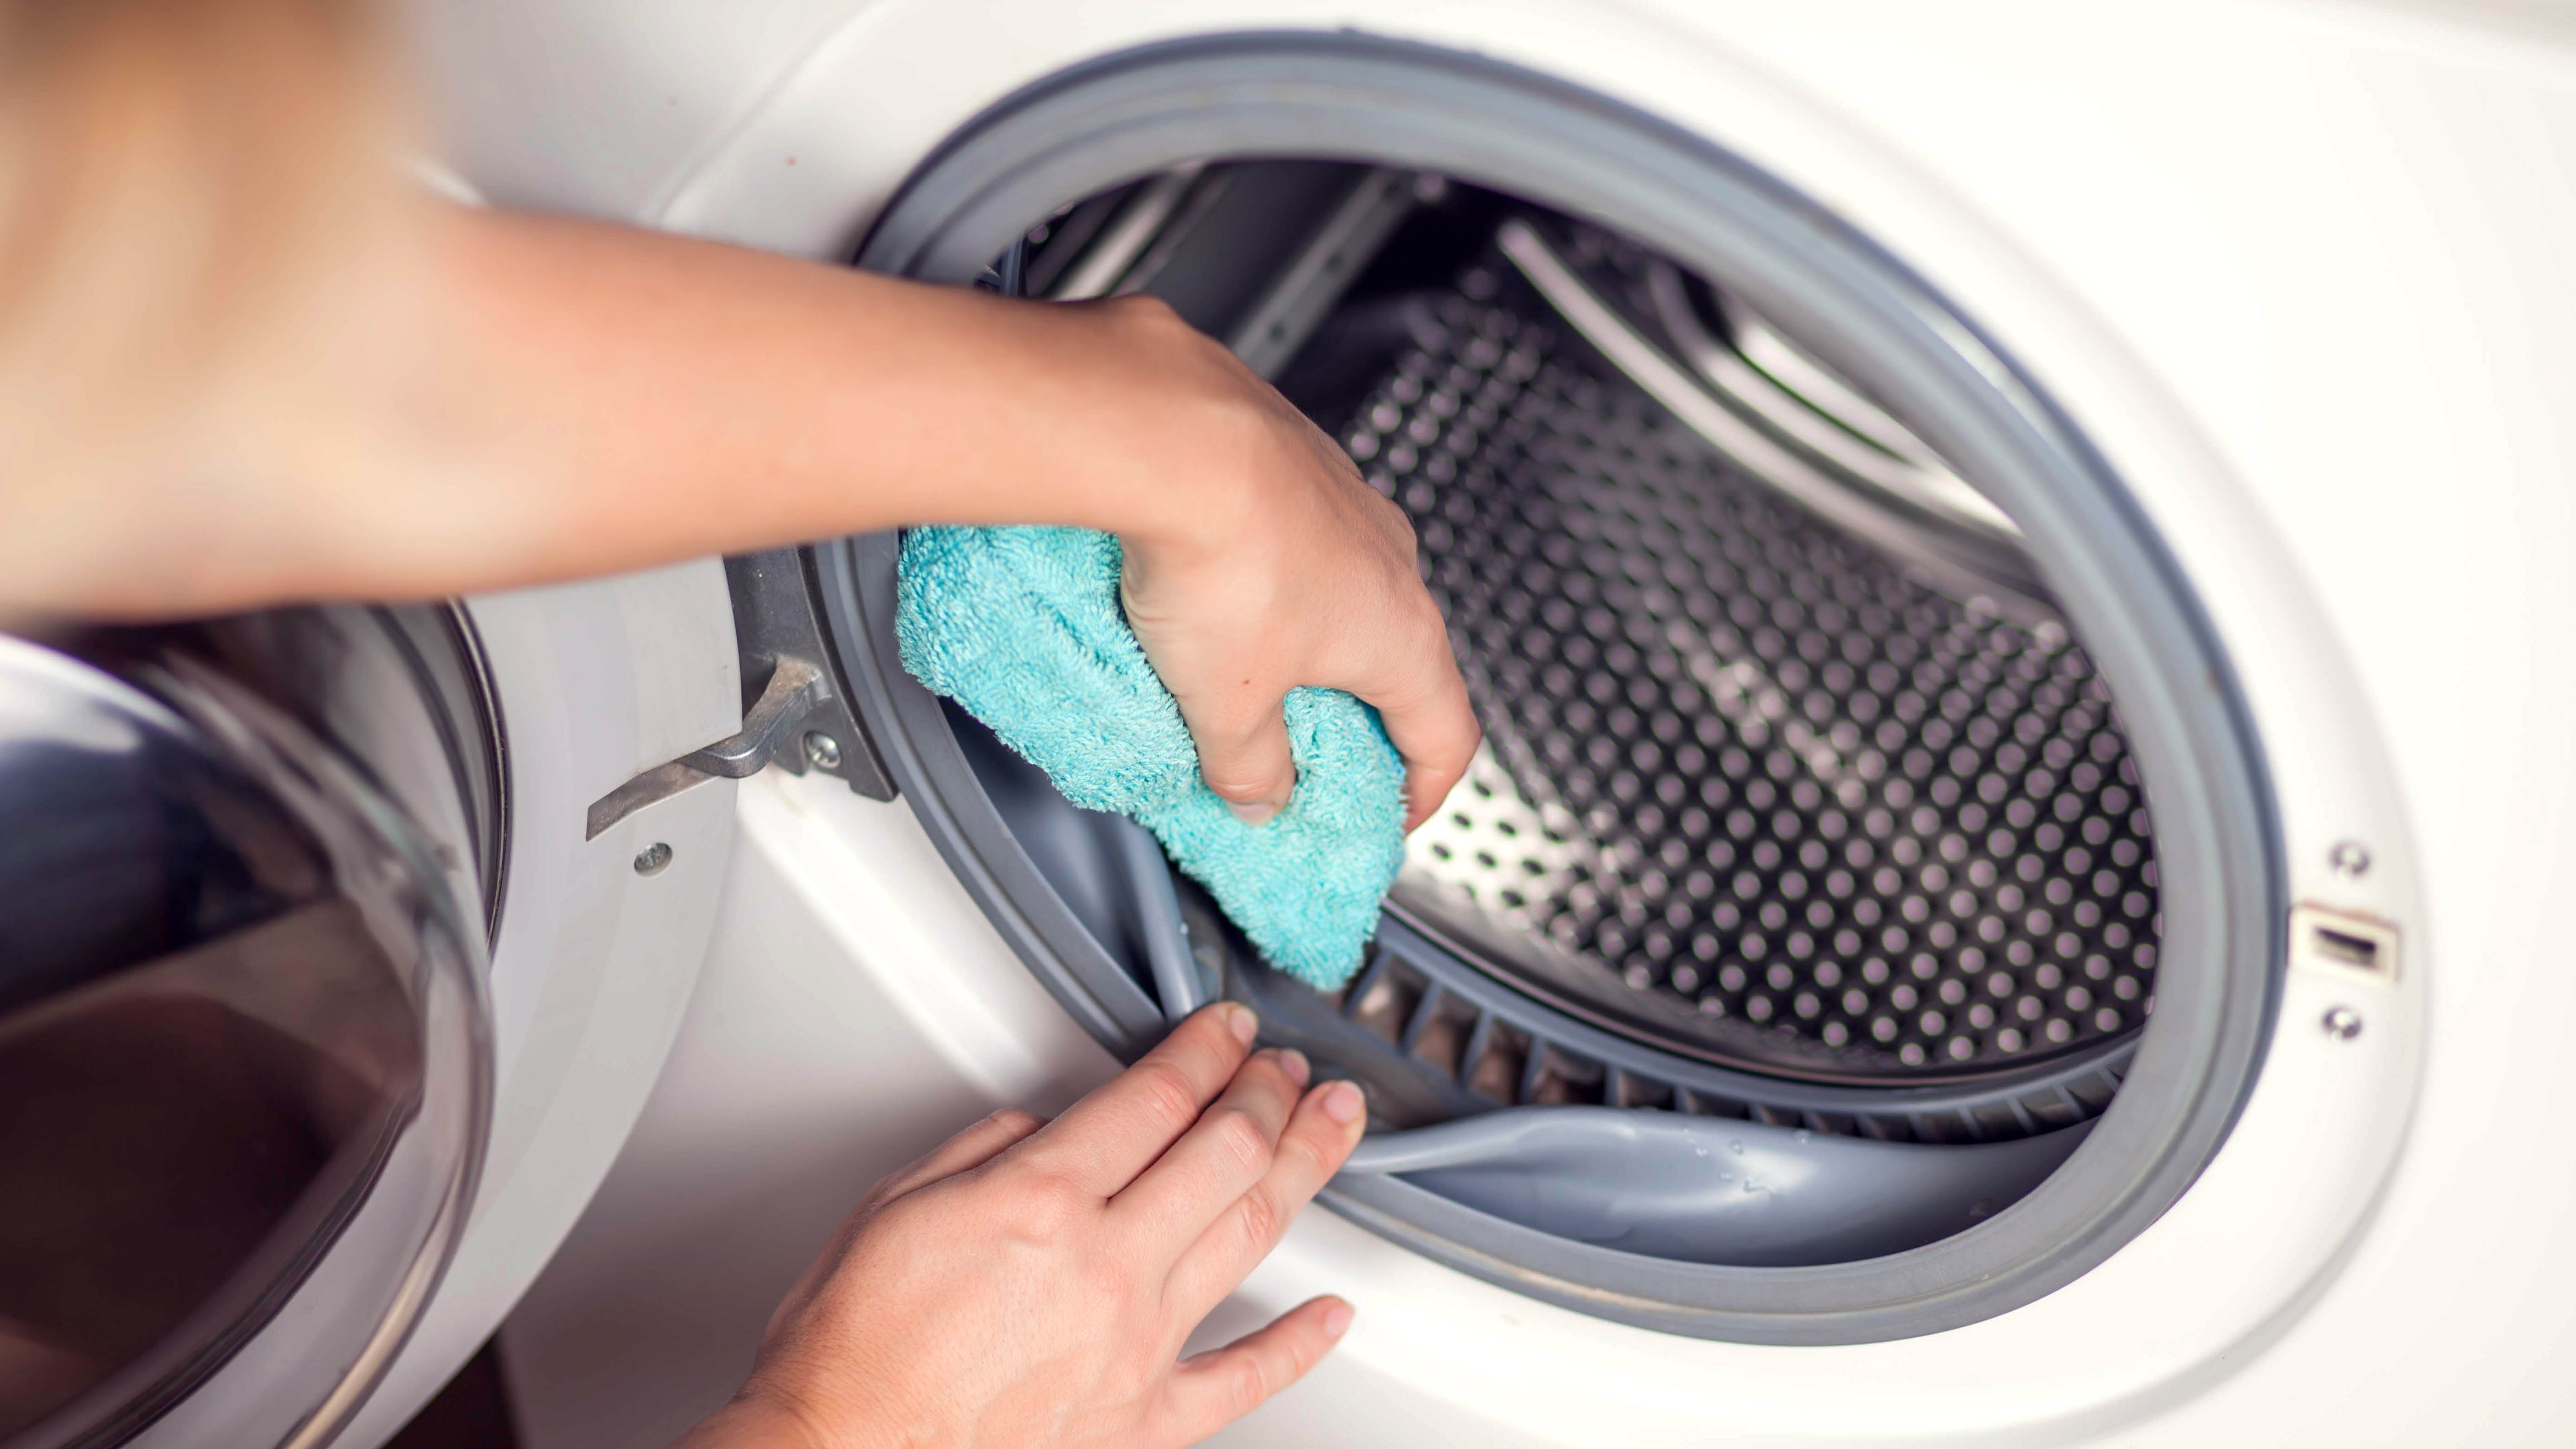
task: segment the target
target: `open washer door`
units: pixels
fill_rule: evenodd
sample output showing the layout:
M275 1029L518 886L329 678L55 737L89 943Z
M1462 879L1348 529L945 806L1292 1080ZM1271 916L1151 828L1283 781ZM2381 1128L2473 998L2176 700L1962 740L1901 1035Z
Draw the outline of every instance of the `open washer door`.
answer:
M3 1425L11 1444L355 1444L389 1435L482 1344L587 1202L645 1100L696 979L732 839L732 780L717 775L594 829L590 806L641 767L735 736L742 720L722 569L705 563L433 607L291 609L174 628L5 638L0 956L10 1103L0 1149L11 1158Z
M0 1153L11 1188L0 1214L1 1434L12 1445L325 1445L345 1427L415 1329L455 1251L488 1148L493 1085L483 906L498 883L497 780L461 622L442 610L312 611L86 640L80 655L0 636L0 1080ZM397 764L388 780L296 718L308 687L341 669L395 685L367 703L362 735Z

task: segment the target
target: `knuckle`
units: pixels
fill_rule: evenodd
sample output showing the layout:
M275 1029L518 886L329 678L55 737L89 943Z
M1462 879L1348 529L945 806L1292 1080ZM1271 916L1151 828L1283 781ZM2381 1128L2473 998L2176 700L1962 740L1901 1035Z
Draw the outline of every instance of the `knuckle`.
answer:
M1247 1352L1234 1359L1227 1367L1223 1396L1226 1403L1239 1415L1258 1407L1267 1400L1271 1392L1265 1366L1259 1353Z
M1140 328L1159 330L1186 326L1176 309L1162 298L1139 292L1101 301L1094 304L1104 313L1120 321Z
M1285 1228L1285 1219L1279 1206L1267 1192L1257 1190L1246 1194L1239 1200L1235 1210L1237 1227L1243 1241L1250 1245L1266 1245L1274 1242Z
M1018 1175L1008 1196L1003 1228L1010 1237L1029 1243L1051 1243L1065 1236L1082 1215L1088 1197L1077 1183L1057 1172L1043 1171Z
M1293 1161L1299 1181L1320 1183L1331 1176L1335 1165L1328 1150L1311 1131L1289 1133L1283 1140L1279 1149L1280 1158Z
M1285 691L1272 689L1266 680L1242 686L1241 697L1201 707L1197 728L1217 754L1219 767L1260 772L1277 768L1278 762L1268 752L1275 748L1284 757L1284 718L1282 700Z
M1194 1084L1183 1070L1166 1058L1150 1058L1131 1069L1137 1076L1137 1084L1145 1098L1146 1110L1159 1122L1172 1125L1184 1124L1198 1116L1200 1098Z
M925 1211L919 1197L907 1196L898 1198L867 1214L865 1220L869 1237L881 1244L903 1244L913 1242L925 1234L927 1224L937 1217L936 1211Z
M1206 782L1211 790L1222 798L1238 803L1249 804L1267 799L1278 789L1286 772L1239 767L1229 768L1210 767L1204 771Z
M1231 744L1219 744L1201 749L1201 774L1211 789L1229 798L1258 799L1293 777L1294 772L1284 741L1274 744L1264 739L1256 738Z
M1417 531L1409 515L1392 499L1376 493L1373 488L1368 495L1375 515L1389 545L1403 562L1409 565L1416 554L1418 543Z
M1226 661L1236 674L1200 694L1194 704L1193 727L1225 750L1256 750L1284 732L1283 700L1287 687L1263 661Z
M1042 1120L1030 1112L1015 1108L1003 1108L991 1113L987 1120L990 1124L1008 1133L1024 1136L1035 1131L1043 1125Z
M1443 721L1453 724L1473 717L1463 678L1457 667L1458 652L1444 620L1433 605L1424 606L1428 617L1420 621L1419 632L1414 642L1424 660L1415 677L1425 707Z
M1448 744L1445 752L1449 768L1463 774L1483 739L1482 730L1472 714L1464 714L1457 724L1455 734Z
M1410 632L1412 642L1421 647L1447 653L1449 644L1448 620L1429 591L1417 583L1405 589L1398 622Z
M1256 1177L1267 1169L1273 1157L1273 1143L1259 1122L1248 1112L1240 1108L1225 1108L1212 1128L1217 1145L1231 1164L1243 1172Z
M1416 731L1417 746L1425 756L1464 765L1482 738L1481 725L1463 699L1445 691L1424 700L1417 714L1422 728Z

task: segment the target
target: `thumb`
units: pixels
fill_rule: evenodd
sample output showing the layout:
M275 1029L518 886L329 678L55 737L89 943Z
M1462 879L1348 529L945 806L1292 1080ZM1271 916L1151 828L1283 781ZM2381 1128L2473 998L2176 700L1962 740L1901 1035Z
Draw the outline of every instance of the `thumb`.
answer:
M1238 702L1222 710L1191 710L1185 701L1182 713L1197 746L1203 779L1249 825L1263 824L1288 804L1297 781L1280 696Z

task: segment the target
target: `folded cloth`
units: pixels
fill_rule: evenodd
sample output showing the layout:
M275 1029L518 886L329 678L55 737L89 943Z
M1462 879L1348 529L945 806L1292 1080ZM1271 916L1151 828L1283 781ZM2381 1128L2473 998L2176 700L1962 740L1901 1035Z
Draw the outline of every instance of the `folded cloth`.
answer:
M1283 706L1298 781L1288 806L1259 827L1242 823L1200 777L1197 753L1173 697L1153 671L1118 601L1121 547L1112 535L1077 528L942 526L908 531L899 561L897 630L903 664L930 689L955 701L1046 774L1076 807L1125 814L1147 827L1181 870L1202 884L1269 963L1321 990L1334 989L1353 976L1403 856L1402 764L1374 709L1339 689L1297 688Z

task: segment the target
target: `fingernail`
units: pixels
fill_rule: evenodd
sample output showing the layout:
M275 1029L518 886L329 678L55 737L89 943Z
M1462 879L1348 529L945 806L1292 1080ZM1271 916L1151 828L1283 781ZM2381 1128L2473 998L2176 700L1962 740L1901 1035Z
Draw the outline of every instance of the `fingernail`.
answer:
M1311 1078L1310 1064L1302 1052L1291 1048L1281 1050L1278 1054L1279 1064L1297 1087L1303 1089Z
M1227 1003L1222 1009L1229 1029L1241 1044L1249 1046L1257 1035L1259 1027L1257 1016L1251 1009L1238 1003Z
M1337 1340L1347 1332L1355 1316L1354 1310L1348 1303L1337 1301L1325 1311L1323 1322L1323 1330L1329 1339Z
M1279 807L1271 802L1242 803L1227 801L1227 807L1232 814L1245 825L1256 827L1263 825L1277 814Z
M1326 1116L1337 1123L1347 1125L1359 1120L1365 1111L1364 1095L1357 1086L1347 1081L1337 1081L1326 1086L1321 1093L1320 1106Z

